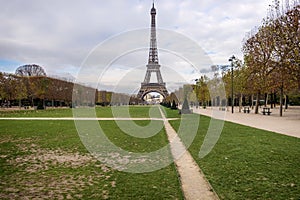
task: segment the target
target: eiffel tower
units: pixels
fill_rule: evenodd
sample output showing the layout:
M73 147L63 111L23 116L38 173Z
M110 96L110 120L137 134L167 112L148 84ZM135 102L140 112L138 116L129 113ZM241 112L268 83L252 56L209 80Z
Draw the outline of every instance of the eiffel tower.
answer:
M164 98L168 96L168 92L166 88L166 84L164 83L161 75L159 62L158 59L157 41L156 38L156 25L155 20L156 10L154 7L154 2L150 13L151 15L151 31L150 42L149 55L148 64L146 65L147 69L144 81L141 83L141 87L138 93L137 97L141 99L143 99L145 95L151 92L156 92L162 95ZM153 73L155 73L157 78L157 82L155 83L150 82L152 72Z

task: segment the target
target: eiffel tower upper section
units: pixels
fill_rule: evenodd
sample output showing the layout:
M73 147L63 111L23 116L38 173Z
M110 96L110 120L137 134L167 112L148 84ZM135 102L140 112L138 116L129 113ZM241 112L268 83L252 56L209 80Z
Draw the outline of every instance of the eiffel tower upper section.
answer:
M143 99L144 96L148 93L153 92L157 92L164 96L164 97L168 96L168 92L166 88L161 75L159 62L158 57L157 43L156 36L156 19L155 21L156 14L156 10L153 2L153 5L150 12L151 16L151 24L150 41L149 56L148 60L147 69L144 81L141 83L141 87L138 93L138 97ZM157 80L158 81L154 83L150 82L152 73L156 74Z
M151 29L149 55L146 75L143 84L149 84L150 82L151 77L152 73L156 74L158 84L165 84L163 81L160 70L160 67L158 57L157 43L156 34L156 10L153 2L153 5L150 12L151 16Z
M150 13L151 13L151 29L150 44L149 55L148 64L158 64L158 53L157 48L156 31L156 19L155 21L156 10L153 2L153 6Z

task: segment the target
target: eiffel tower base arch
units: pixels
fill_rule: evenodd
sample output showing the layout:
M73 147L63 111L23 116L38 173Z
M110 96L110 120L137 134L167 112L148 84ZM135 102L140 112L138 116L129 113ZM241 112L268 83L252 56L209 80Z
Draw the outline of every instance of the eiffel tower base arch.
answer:
M142 82L141 87L137 95L137 97L143 100L144 96L149 93L154 92L156 92L160 94L165 98L169 95L167 90L165 86L165 84L153 83L143 83Z

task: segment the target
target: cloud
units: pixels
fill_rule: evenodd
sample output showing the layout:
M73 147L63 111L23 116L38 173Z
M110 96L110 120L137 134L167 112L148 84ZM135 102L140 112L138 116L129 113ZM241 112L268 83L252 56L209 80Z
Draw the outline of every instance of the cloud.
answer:
M150 24L150 11L152 1L146 0L136 0L130 1L118 0L106 1L92 0L66 1L55 0L48 2L36 0L29 0L25 1L15 0L8 1L0 0L1 5L0 22L0 60L5 60L16 64L16 66L8 65L0 61L0 70L13 72L19 64L36 63L42 65L47 72L60 74L69 73L75 76L79 72L79 68L92 49L107 39L122 32L140 28L148 28ZM161 0L155 2L157 11L157 27L176 31L191 39L206 51L212 62L207 61L197 64L201 67L213 64L227 64L228 57L234 54L242 59L241 43L247 31L258 25L266 14L268 6L273 0L250 0L238 1L230 0L226 1L222 0ZM141 37L137 34L133 40L144 40L142 48L146 50L136 58L137 62L135 66L147 64L149 38ZM164 65L179 67L178 71L190 77L190 72L185 70L184 66L175 65L170 59L161 57L160 59ZM169 48L183 48L188 51L188 47L179 42L170 44ZM168 47L162 34L158 39L159 48ZM122 77L123 70L114 70L114 76L105 79L114 79L114 77ZM118 41L119 48L121 48L124 42ZM140 74L142 80L144 73ZM126 68L126 63L121 66ZM106 49L108 55L110 50ZM165 55L161 52L159 56ZM127 60L133 58L129 56Z
M239 2L231 0L229 1L220 1L201 1L187 1L180 12L181 17L179 21L182 33L186 34L197 41L207 51L214 51L218 54L210 56L216 64L218 64L226 62L228 56L232 54L237 54L240 58L242 57L241 50L241 42L245 35L245 32L249 31L254 26L260 24L260 23L266 12L269 1L263 1L247 0Z

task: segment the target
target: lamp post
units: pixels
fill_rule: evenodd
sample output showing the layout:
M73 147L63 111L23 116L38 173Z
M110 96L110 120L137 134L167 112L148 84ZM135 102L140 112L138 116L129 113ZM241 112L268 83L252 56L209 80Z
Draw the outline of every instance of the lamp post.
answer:
M231 62L231 97L232 103L231 101L232 109L232 113L234 113L234 104L233 89L233 61L236 59L234 55L229 58L229 62Z

